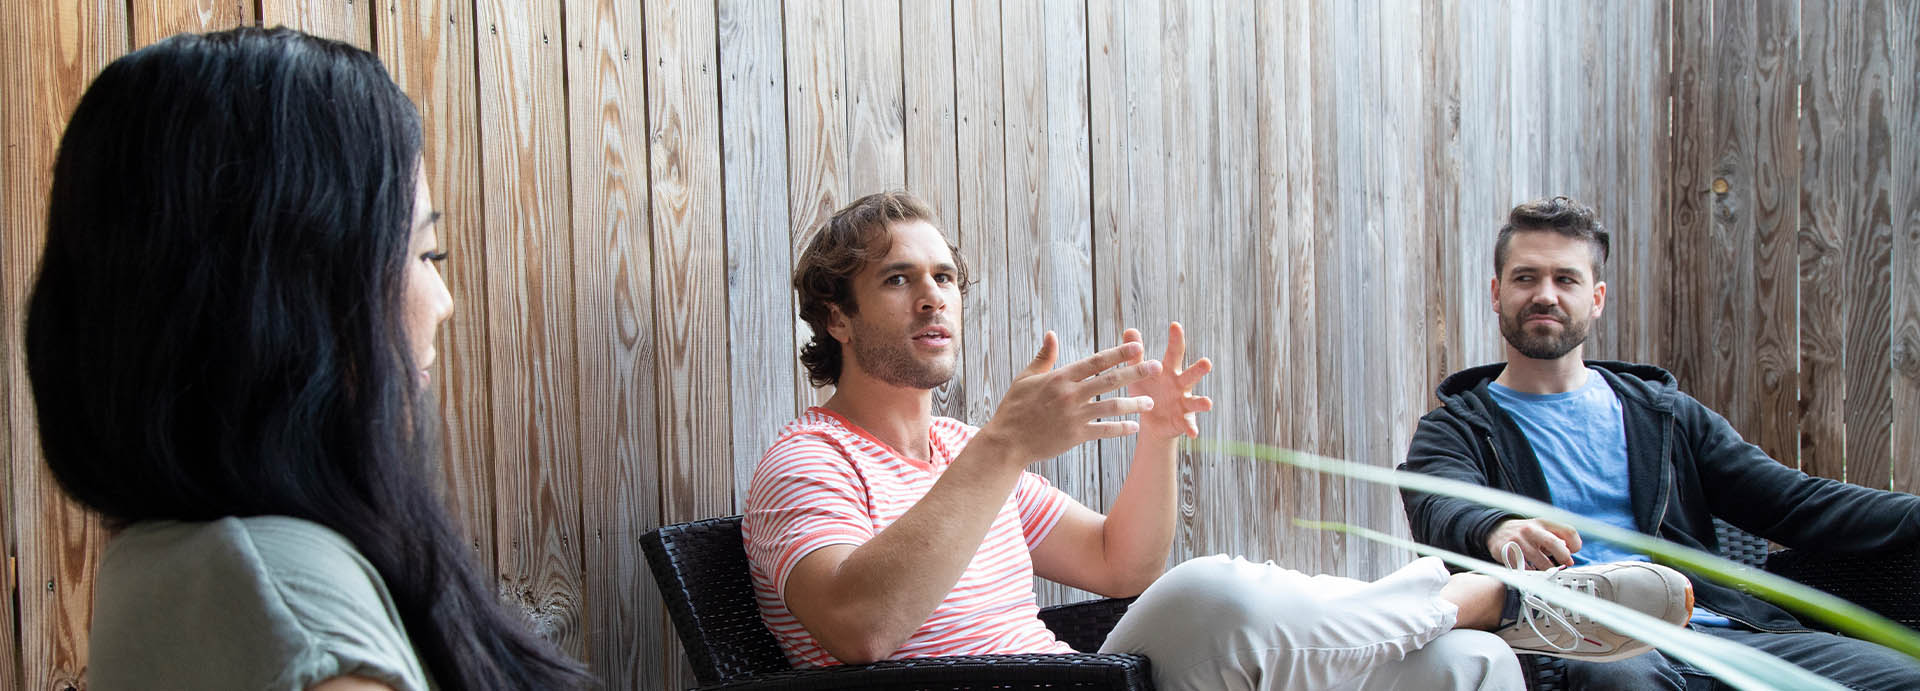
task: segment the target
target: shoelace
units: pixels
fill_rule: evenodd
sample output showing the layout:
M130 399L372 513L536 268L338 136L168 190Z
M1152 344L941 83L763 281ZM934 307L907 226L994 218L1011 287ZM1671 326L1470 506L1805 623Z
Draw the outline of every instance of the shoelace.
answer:
M1578 613L1564 611L1534 593L1522 593L1520 618L1537 637L1560 652L1570 652L1576 649L1582 637L1574 623L1581 618ZM1553 576L1566 567L1556 566L1544 572L1535 572L1548 581L1588 595L1596 595L1597 591L1590 579L1566 583L1553 580ZM1524 560L1517 542L1507 542L1502 548L1501 560L1508 568L1518 571L1524 571ZM1573 643L1566 646L1561 645L1541 631L1536 612L1549 622L1560 627L1571 635Z

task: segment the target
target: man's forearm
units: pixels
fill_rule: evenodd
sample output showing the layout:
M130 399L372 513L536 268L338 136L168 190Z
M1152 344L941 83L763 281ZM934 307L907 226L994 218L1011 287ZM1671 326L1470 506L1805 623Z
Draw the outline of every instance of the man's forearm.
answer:
M1104 553L1109 573L1114 574L1118 591L1133 592L1143 589L1162 573L1171 546L1177 502L1177 436L1154 435L1143 432L1138 438L1134 458L1123 486L1106 518L1103 531Z

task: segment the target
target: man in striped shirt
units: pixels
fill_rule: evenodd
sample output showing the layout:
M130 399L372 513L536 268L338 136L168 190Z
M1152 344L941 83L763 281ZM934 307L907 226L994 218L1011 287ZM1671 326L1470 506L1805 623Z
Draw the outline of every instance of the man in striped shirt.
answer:
M834 395L787 426L760 461L751 483L743 529L759 607L789 660L800 667L955 654L1070 652L1038 619L1032 575L1113 597L1141 595L1101 650L1148 655L1159 688L1521 688L1519 668L1506 642L1484 631L1512 618L1509 591L1492 578L1474 573L1449 576L1438 560L1422 559L1374 583L1297 572L1220 556L1191 560L1163 574L1174 531L1178 437L1198 435L1194 417L1212 404L1192 389L1212 368L1206 358L1184 366L1184 331L1170 324L1164 358L1148 361L1139 332L1128 329L1120 345L1056 368L1058 340L1047 332L1039 353L1010 386L988 424L979 428L932 415L932 391L951 378L958 355L966 267L924 204L903 192L865 196L834 215L809 243L793 274L802 315L815 334L800 356L814 384L835 386ZM1025 469L1089 440L1135 435L1137 452L1110 512L1102 516ZM1095 398L1125 388L1133 395Z

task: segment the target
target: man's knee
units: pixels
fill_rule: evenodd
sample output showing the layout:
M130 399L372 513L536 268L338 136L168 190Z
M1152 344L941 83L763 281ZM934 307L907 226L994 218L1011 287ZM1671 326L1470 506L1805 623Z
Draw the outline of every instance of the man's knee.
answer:
M1512 650L1504 640L1488 632L1473 630L1454 630L1435 638L1422 648L1407 657L1403 663L1414 667L1409 678L1433 680L1431 688L1466 689L1513 688L1522 678L1521 668Z
M1274 622L1282 619L1297 622L1320 616L1323 604L1306 585L1307 577L1267 564L1256 564L1237 557L1213 555L1188 560L1170 569L1145 592L1134 606L1166 607L1210 623L1214 626ZM1298 577L1299 583L1288 583L1274 577L1277 573Z
M1277 586L1263 578L1273 566L1249 563L1242 559L1216 555L1188 560L1168 570L1141 595L1109 637L1107 651L1148 653L1150 648L1170 646L1221 649L1242 645L1249 635L1271 629L1276 621L1301 622L1320 616L1324 605L1309 595L1307 588Z

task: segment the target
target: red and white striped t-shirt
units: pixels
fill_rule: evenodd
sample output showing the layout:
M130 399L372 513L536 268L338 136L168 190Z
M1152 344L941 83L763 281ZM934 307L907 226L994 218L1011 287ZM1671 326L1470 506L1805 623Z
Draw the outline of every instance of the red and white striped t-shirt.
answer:
M758 463L748 495L742 530L760 612L791 664L800 667L840 664L820 646L786 607L783 591L794 564L813 550L837 544L861 545L899 518L925 494L978 429L949 418L935 418L930 430L931 464L904 458L837 414L816 406L787 426ZM1026 471L999 512L977 553L947 597L892 658L956 655L1073 652L1038 620L1030 551L1045 538L1071 501L1041 476Z

